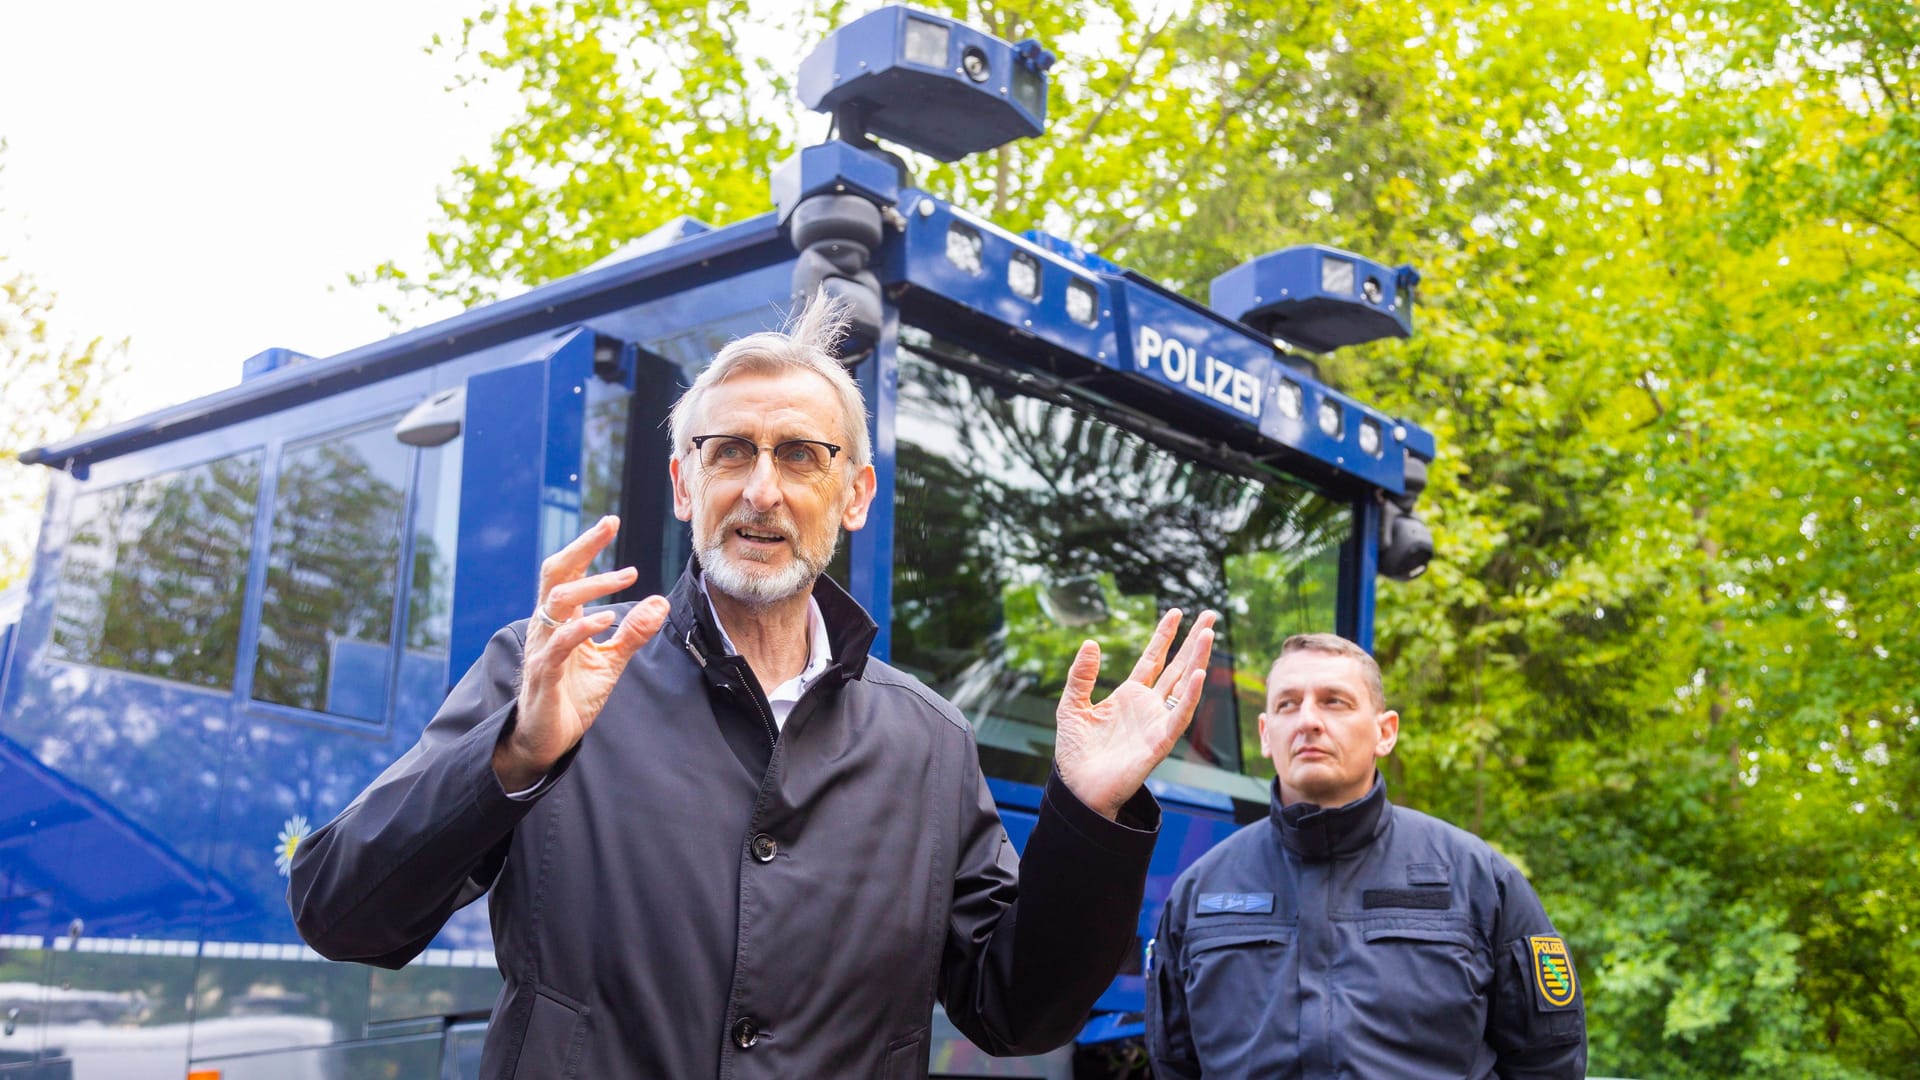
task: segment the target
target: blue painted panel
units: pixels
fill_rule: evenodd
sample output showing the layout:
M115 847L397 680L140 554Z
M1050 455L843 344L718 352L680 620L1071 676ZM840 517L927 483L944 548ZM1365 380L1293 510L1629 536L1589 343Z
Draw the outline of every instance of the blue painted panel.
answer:
M986 781L990 792L1003 813L1010 808L1037 812L1042 798L1042 789L1035 785L989 777Z
M193 858L155 830L178 822L158 814L131 816L109 795L74 781L71 772L51 768L26 746L0 735L0 873L10 892L0 904L0 934L48 937L64 936L72 919L81 919L88 932L113 936L136 934L190 940L197 934L202 909L229 911L238 900L224 883L209 881ZM39 751L60 759L69 745L42 740ZM153 787L174 787L174 777L151 777ZM111 786L124 796L127 784L119 781Z
M858 149L842 141L834 140L804 148L779 166L770 180L771 195L780 219L784 224L794 208L808 197L829 192L858 194L884 207L897 203L900 189L900 175L896 167L872 153Z
M1214 314L1134 279L1116 282L1129 368L1179 395L1225 415L1225 419L1238 426L1260 426L1270 370L1278 366L1271 345L1233 327L1222 327Z
M907 210L904 240L884 246L877 270L885 282L907 281L967 310L987 316L1011 329L1016 341L1026 335L1102 364L1117 365L1121 349L1114 324L1111 276L1096 274L1036 244L1021 239L920 192L902 192L902 204ZM1039 296L1031 300L1017 295L1007 283L1008 267L1016 250L1033 259L1039 268ZM948 255L949 236L956 228L978 238L978 274L956 264ZM1068 287L1092 291L1092 322L1080 322L1067 314Z
M872 614L892 611L896 445L894 425L898 387L897 351L899 326L898 307L884 301L881 332L874 350L854 369L870 414L870 438L877 490L864 527L850 535L850 594ZM869 653L882 661L891 659L891 618L875 616L878 629Z
M1360 499L1355 506L1355 526L1350 542L1355 548L1355 569L1349 576L1353 583L1350 639L1371 654L1374 647L1375 607L1378 583L1378 557L1382 508L1377 499Z
M593 333L576 329L545 346L521 364L475 374L469 378L462 464L461 523L457 550L449 670L464 674L499 627L528 616L537 600L540 562L579 533L581 434L584 427L585 381L592 377Z

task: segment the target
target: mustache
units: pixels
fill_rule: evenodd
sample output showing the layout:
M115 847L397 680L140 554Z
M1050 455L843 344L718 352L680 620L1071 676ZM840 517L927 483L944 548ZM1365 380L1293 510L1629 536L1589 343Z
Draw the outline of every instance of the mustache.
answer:
M790 516L782 509L764 512L747 509L737 509L727 515L718 526L718 531L724 532L742 528L752 528L757 527L779 532L791 538L798 532Z

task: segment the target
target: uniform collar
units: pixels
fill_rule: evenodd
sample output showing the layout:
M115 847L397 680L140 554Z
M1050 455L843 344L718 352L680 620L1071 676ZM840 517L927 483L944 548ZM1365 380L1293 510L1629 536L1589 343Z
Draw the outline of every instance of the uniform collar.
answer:
M1270 820L1279 832L1284 845L1305 861L1323 861L1351 854L1367 846L1385 830L1391 815L1383 778L1376 769L1373 787L1362 798L1339 807L1327 808L1304 802L1283 806L1278 780L1274 780L1271 791Z

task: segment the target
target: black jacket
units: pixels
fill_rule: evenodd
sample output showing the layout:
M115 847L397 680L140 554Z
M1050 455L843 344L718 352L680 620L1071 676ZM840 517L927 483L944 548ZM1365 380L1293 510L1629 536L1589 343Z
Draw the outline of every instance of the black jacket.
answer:
M1154 942L1148 1013L1149 1047L1157 1077L1287 1078L1391 1077L1396 1079L1583 1078L1586 1060L1583 1004L1570 956L1523 875L1482 840L1435 818L1390 804L1378 777L1368 796L1335 810L1300 804L1282 808L1276 783L1269 820L1249 825L1201 858L1175 883Z
M860 607L824 577L814 588L833 643L835 664L809 688L776 737L762 692L742 659L724 655L693 566L675 588L666 627L636 655L585 740L527 800L509 799L490 769L493 748L512 723L524 623L499 631L412 750L296 852L289 896L302 936L326 957L397 967L421 952L453 910L490 888L495 950L505 982L483 1052L483 1077L924 1077L935 997L968 1037L992 1053L1037 1053L1070 1040L1129 948L1160 812L1144 790L1114 824L1081 804L1053 777L1022 863L1013 852L980 772L970 724L918 681L866 655L876 628Z

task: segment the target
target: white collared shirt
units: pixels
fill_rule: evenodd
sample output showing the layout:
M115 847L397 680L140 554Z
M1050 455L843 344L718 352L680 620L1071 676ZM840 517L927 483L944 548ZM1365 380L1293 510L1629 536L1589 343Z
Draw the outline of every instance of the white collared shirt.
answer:
M825 672L832 659L830 641L823 615L816 601L810 595L808 603L810 637L808 663L798 675L767 691L767 698L776 728L783 730L785 721L808 687ZM739 651L731 640L712 605L706 582L703 576L699 581L700 588L708 603L724 649L729 655L738 655Z

